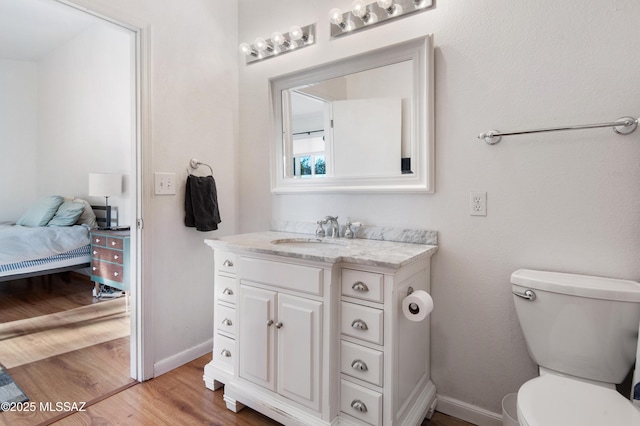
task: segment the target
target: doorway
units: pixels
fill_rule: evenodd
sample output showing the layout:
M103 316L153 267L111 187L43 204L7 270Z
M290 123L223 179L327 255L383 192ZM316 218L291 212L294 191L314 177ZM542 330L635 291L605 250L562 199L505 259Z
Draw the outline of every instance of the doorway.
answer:
M129 376L136 381L146 379L142 365L141 316L141 231L138 226L142 208L141 191L142 124L144 120L141 109L142 101L143 30L63 0L0 0L3 23L0 27L13 32L12 36L2 39L19 41L21 50L28 50L27 41L58 41L59 45L48 48L61 50L55 55L47 52L46 72L35 71L40 87L47 89L37 94L43 101L36 107L41 116L51 117L38 125L38 133L43 134L43 129L52 130L48 146L36 141L30 154L36 151L33 168L36 178L30 193L66 192L62 195L80 196L97 205L105 200L88 196L87 179L90 172L115 172L124 174L124 194L119 198L110 198L110 204L118 209L119 225L130 225L131 240L130 263L131 302L129 313L130 324L129 353ZM93 52L92 58L79 66L65 67L65 61L76 59L83 50ZM114 55L100 53L91 41L116 52L122 67L113 69ZM50 77L64 73L68 78L62 83L51 82ZM125 90L114 90L108 85L118 81L125 81ZM59 20L57 27L66 30L56 40L54 18ZM103 73L99 85L87 77L96 75L96 70ZM32 9L14 10L17 14L11 18L5 11L18 6ZM52 277L50 285L54 287L61 280L66 281L68 277ZM26 16L37 20L32 24L20 23L20 19ZM77 123L66 122L65 117L85 117ZM80 92L92 94L89 98L77 99ZM16 161L17 170L24 171L24 162ZM33 30L31 36L24 36L22 30ZM6 61L30 61L24 57ZM73 44L73 48L63 49L58 46ZM107 100L115 91L117 99ZM127 106L113 108L115 104ZM72 281L83 278L76 276Z

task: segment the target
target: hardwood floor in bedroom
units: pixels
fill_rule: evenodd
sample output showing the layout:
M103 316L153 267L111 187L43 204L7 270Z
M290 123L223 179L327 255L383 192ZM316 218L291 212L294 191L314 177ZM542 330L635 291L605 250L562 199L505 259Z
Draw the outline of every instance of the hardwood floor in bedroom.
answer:
M95 300L92 296L93 283L85 276L73 273L6 282L0 284L0 362L27 396L40 407L40 403L75 402L93 403L136 383L129 376L129 332L129 314L125 310L125 298L101 301ZM0 425L30 425L50 422L60 417L60 413L54 410L37 410L33 412L0 412Z

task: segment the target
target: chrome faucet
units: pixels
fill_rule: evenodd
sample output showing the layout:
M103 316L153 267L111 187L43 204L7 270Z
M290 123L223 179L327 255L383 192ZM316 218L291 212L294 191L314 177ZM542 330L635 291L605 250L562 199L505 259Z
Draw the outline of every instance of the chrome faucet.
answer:
M337 220L338 216L332 217L334 216L326 216L322 221L323 225L329 223L330 225L330 231L326 235L334 238L338 238L340 236L339 233L339 225Z

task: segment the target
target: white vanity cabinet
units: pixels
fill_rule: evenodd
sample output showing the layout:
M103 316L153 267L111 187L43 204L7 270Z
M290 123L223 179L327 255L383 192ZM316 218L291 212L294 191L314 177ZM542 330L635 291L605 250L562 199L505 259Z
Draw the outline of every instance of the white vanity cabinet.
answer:
M207 387L214 389L224 384L224 398L228 408L236 412L246 405L286 425L320 425L388 426L421 424L422 420L435 407L435 387L430 379L429 356L429 320L409 321L402 312L402 301L410 291L430 290L430 258L437 246L409 247L405 244L401 249L417 251L398 265L356 257L316 255L310 250L305 252L269 250L253 245L245 247L232 236L224 238L232 241L206 240L215 252L214 348L212 361L205 367L204 380ZM380 247L390 250L398 248L392 244L357 242L347 244Z

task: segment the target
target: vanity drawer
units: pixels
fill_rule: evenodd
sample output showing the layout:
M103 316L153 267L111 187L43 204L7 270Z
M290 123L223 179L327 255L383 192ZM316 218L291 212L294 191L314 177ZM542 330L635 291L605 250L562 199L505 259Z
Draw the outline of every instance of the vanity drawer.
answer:
M243 257L241 259L242 265L240 273L242 283L246 280L254 282L316 295L322 295L322 269L308 266L267 260Z
M228 273L235 274L237 269L236 262L236 255L232 252L216 250L214 253L214 262L216 271L220 271Z
M381 387L383 386L383 352L368 348L345 341L341 341L341 372L348 375Z
M341 384L341 411L360 420L372 425L377 426L381 425L382 417L382 401L383 397L381 393L370 390L358 385L342 379Z
M236 290L236 280L233 278L218 274L215 278L215 289L218 300L221 300L230 303L235 304L237 291Z
M383 275L378 273L348 269L344 268L341 273L342 295L380 303L383 303Z
M235 336L236 332L236 309L223 305L219 304L215 306L215 314L214 316L215 326L218 331L221 331L229 334Z
M214 340L213 359L218 366L227 370L233 374L236 353L235 346L235 340L217 333L214 336Z
M368 307L343 301L341 304L341 330L342 334L354 337L381 345L383 344L383 310Z

